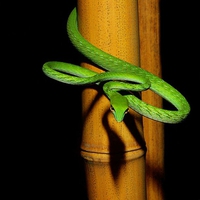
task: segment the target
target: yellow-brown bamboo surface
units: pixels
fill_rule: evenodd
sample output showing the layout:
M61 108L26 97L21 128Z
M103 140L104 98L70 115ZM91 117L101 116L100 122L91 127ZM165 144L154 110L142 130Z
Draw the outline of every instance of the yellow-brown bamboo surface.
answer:
M141 67L147 70L160 77L161 77L160 47L160 17L159 0L139 0L138 3L139 16L140 48L140 61ZM146 159L146 176L147 198L149 200L163 200L164 198L163 186L164 168L164 130L163 123L156 122L145 118L143 118L144 135L146 143L147 148ZM154 93L150 91L142 92L142 100L150 104L158 107L162 107L162 100L159 96Z
M91 87L84 90L82 95L83 129L81 147L81 154L85 160L85 164L88 194L89 200L112 200L119 199L146 200L145 175L145 143L143 137L142 119L139 115L132 111L126 116L124 121L120 123L116 122L112 114L109 109L110 105L109 101L103 94L100 88L95 87ZM99 48L117 57L139 66L139 44L138 21L138 15L137 0L125 0L121 1L117 0L78 0L78 15L79 29L81 33L86 39ZM83 61L82 66L86 67L98 72L102 72L87 61Z

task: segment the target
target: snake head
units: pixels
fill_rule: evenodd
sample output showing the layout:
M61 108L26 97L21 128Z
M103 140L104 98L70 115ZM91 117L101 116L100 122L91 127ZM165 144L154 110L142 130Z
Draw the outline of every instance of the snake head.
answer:
M127 114L129 109L128 100L123 96L118 93L117 95L113 95L110 99L110 105L111 103L110 109L112 112L117 122L119 122L123 121L125 115Z

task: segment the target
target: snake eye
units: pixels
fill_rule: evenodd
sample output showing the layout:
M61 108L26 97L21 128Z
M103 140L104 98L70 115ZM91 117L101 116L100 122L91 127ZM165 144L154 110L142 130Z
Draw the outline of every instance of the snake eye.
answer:
M113 112L114 114L115 110L114 108L111 104L110 108L111 112Z
M127 108L124 113L125 114L127 114L129 112L129 108Z

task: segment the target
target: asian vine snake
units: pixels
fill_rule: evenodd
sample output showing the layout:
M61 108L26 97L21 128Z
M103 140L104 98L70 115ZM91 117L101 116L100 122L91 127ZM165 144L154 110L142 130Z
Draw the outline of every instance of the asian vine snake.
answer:
M92 84L103 85L103 89L106 95L110 99L111 109L115 118L118 122L122 121L129 107L142 115L154 120L166 123L178 123L186 117L190 111L190 106L184 96L169 84L160 78L147 71L115 57L99 49L87 41L83 37L79 32L77 22L78 21L76 8L75 7L68 18L67 27L68 35L73 45L85 56L101 68L106 72L98 73L82 67L67 63L54 61L46 62L43 66L43 72L48 76L58 81L74 85L81 85ZM129 91L141 91L149 89L161 96L175 106L176 110L167 110L155 107L144 102ZM122 95L122 94L119 92L123 90L128 92Z

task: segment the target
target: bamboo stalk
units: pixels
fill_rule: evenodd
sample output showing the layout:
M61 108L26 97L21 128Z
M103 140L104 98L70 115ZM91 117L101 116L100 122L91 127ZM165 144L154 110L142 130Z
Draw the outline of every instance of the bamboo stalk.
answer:
M160 77L161 77L160 47L160 17L159 0L145 0L141 1L138 1L139 15L140 41L140 55L141 67L147 70ZM164 168L164 128L163 123L156 122L145 118L143 118L144 134L147 148L146 161L146 168L147 200L163 200L164 198L163 186ZM162 100L159 96L154 93L150 91L142 92L142 99L150 104L158 107L162 107Z
M96 199L101 200L124 199L146 200L145 177L145 147L142 128L141 117L134 112L130 112L126 117L124 122L117 123L109 110L110 105L108 100L102 93L99 88L93 87L84 90L82 96L83 126L83 132L81 146L81 154L85 161L86 177L87 175L88 196L90 200ZM137 0L125 0L121 1L115 0L78 0L79 30L84 37L93 44L103 50L111 54L139 66L139 44ZM100 72L96 67L83 61L82 66L89 68L95 71Z

